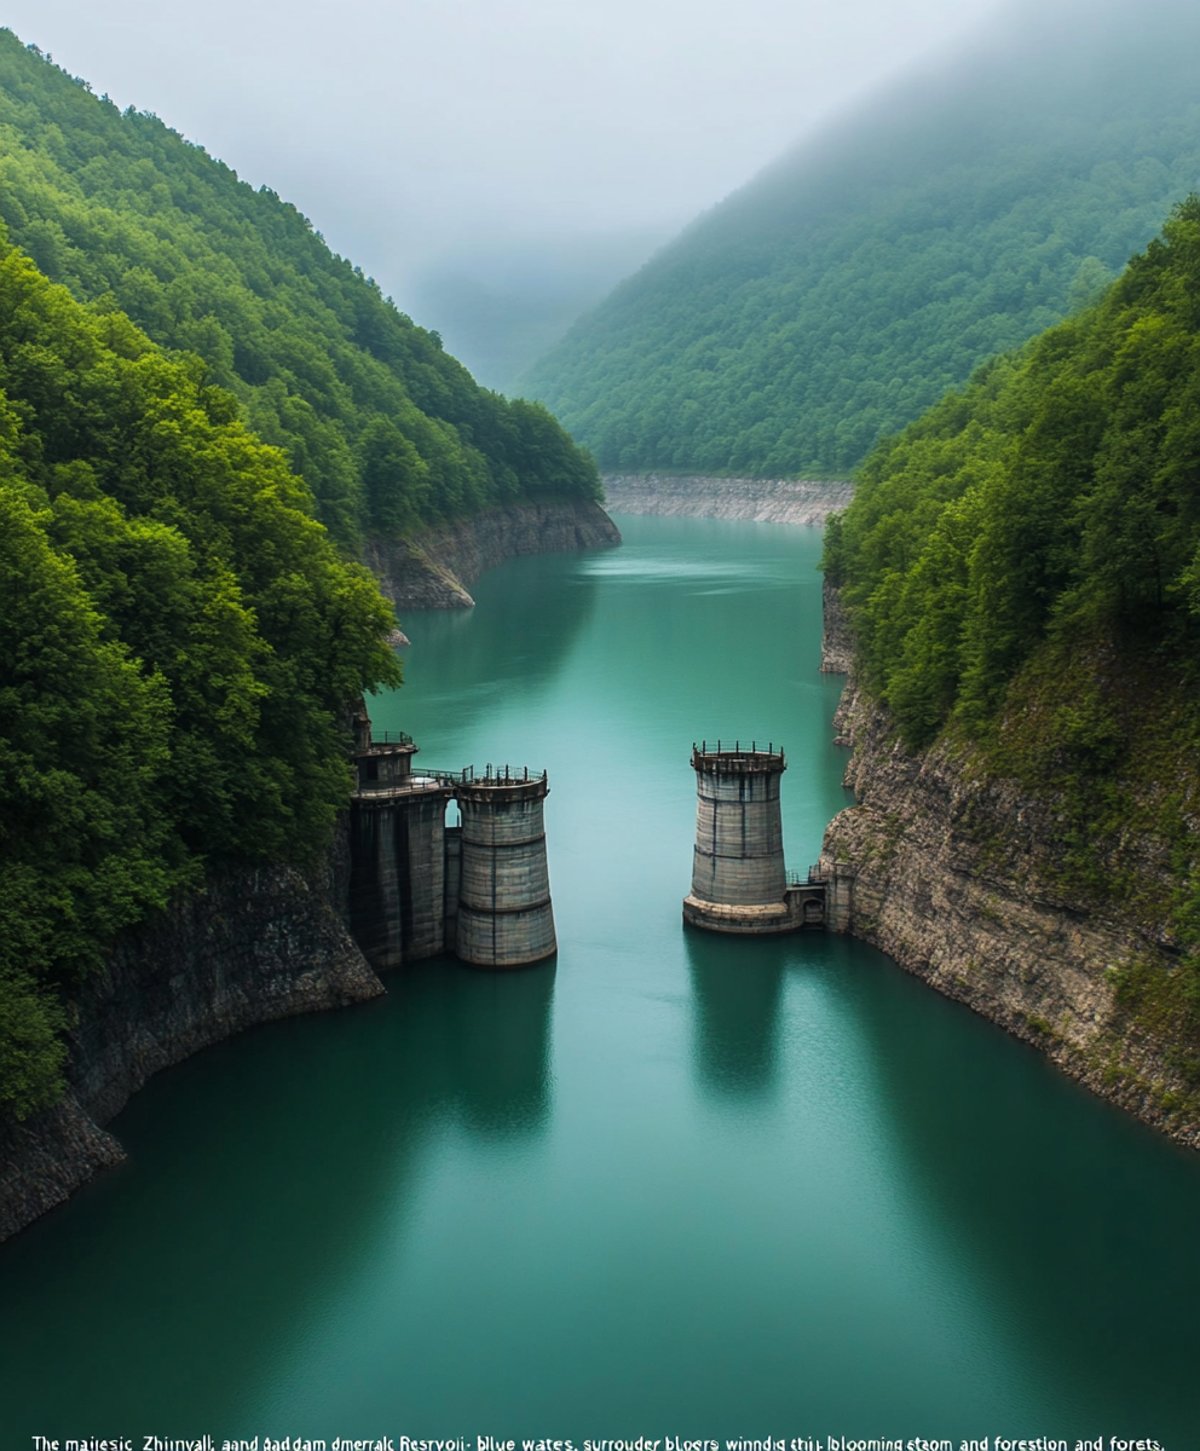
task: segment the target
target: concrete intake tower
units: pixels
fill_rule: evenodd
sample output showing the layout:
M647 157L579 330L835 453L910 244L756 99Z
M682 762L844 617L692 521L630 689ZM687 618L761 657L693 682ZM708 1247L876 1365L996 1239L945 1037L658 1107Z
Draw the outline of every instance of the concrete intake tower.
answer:
M351 799L349 916L352 932L371 965L384 970L447 952L479 967L505 969L542 961L556 952L542 807L549 790L546 774L508 767L457 770L413 769L416 744L403 732L374 740L365 710L355 719L357 784ZM447 806L457 800L462 825L446 825Z
M806 882L789 882L784 860L779 786L787 764L782 748L720 741L693 743L691 763L697 778L698 805L691 892L683 901L684 922L712 931L745 934L773 934L793 931L806 925L824 925L824 884L810 876Z
M455 951L461 960L480 966L501 968L519 966L543 960L556 950L543 821L543 803L548 792L546 774L494 772L490 766L485 774L459 784L455 792L461 814L461 858Z

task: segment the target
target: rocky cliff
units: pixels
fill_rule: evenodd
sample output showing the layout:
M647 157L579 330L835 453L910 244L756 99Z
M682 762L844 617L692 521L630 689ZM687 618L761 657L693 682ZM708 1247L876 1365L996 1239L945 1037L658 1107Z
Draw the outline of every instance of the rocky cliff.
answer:
M1200 1112L1185 1060L1169 1030L1156 1033L1123 1006L1121 984L1134 972L1167 980L1178 958L1166 921L1172 883L1169 854L1150 837L1138 844L1139 871L1161 908L1161 921L1142 913L1138 919L1064 888L1054 860L1061 818L1053 800L1040 799L1014 781L989 777L969 755L941 744L915 755L898 744L886 713L850 678L834 724L854 750L845 776L859 803L836 816L826 832L820 867L833 881L840 927L880 948L910 971L1034 1045L1087 1086L1192 1147L1200 1147Z
M598 504L572 496L504 505L401 540L368 540L363 558L397 608L467 608L475 604L466 587L488 569L516 556L593 548L620 543L620 531Z
M603 480L609 507L632 514L701 517L822 526L829 514L847 507L854 489L848 481L777 480L648 474L644 475L606 475Z
M847 674L852 670L854 645L852 632L837 589L826 577L823 586L823 607L824 625L822 636L820 673Z
M76 1022L69 1039L69 1093L61 1104L20 1124L0 1120L0 1241L67 1197L101 1168L118 1163L125 1156L117 1140L102 1128L151 1075L202 1048L259 1022L369 999L384 991L342 923L348 865L344 835L326 868L307 874L285 867L260 867L224 872L203 890L180 897L168 910L118 942L104 973L88 983L72 1005Z
M344 927L349 867L347 837L342 833L327 864L308 875L287 867L260 867L222 873L116 944L104 973L86 984L71 1006L75 1024L69 1036L68 1095L59 1105L22 1123L0 1120L0 1241L62 1201L100 1170L124 1159L120 1143L103 1128L152 1074L250 1026L286 1016L336 1007L378 996L385 990ZM570 498L504 506L403 542L372 545L365 559L400 606L454 607L474 604L465 587L487 569L514 555L616 545L620 533L598 504Z

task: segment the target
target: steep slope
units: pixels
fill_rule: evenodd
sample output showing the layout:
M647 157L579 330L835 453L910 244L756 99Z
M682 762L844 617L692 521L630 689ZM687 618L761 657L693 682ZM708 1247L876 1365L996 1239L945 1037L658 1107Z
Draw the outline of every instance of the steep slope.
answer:
M834 820L825 843L826 866L848 884L849 928L1047 1050L1080 1076L1191 1142L1200 1143L1200 340L1200 199L1192 197L1096 305L980 371L972 383L877 449L863 469L854 501L827 534L826 571L854 636L854 680L842 716L855 748L849 775L861 802Z
M347 715L363 691L399 678L387 639L394 615L364 568L341 561L327 532L311 515L311 496L280 453L245 430L229 393L198 383L189 361L169 358L117 311L91 312L42 276L22 252L0 248L0 1120L23 1119L52 1103L63 1091L63 1039L81 986L104 970L114 941L212 872L238 865L313 868L324 860L350 789Z
M1200 13L1178 0L1147 6L1054 0L1047 5L1018 4L973 46L922 75L909 77L868 106L786 156L698 221L590 314L521 381L553 409L607 470L845 477L878 438L916 417L988 357L1036 333L1097 294L1200 177L1200 95L1191 61L1200 37Z
M253 191L226 167L149 115L118 109L0 30L0 220L46 274L101 311L120 308L161 345L203 358L208 382L231 391L259 436L282 448L315 497L319 516L343 544L356 549L365 535L394 535L494 504L551 493L598 498L596 470L542 407L483 391L443 348L437 335L417 327L350 263L333 255L307 220L270 190Z

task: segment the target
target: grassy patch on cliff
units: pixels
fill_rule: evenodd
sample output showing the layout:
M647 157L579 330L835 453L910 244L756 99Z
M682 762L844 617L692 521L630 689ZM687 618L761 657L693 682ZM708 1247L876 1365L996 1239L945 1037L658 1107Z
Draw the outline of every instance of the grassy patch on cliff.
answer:
M1046 876L1070 894L1131 915L1148 928L1169 923L1180 944L1200 942L1200 848L1195 831L1200 815L1200 715L1193 703L1193 682L1180 676L1189 667L1169 650L1145 649L1145 642L1110 637L1088 641L1056 639L1044 645L1011 681L996 717L979 734L982 759L991 773L1012 777L1054 804L1055 833L1041 868Z

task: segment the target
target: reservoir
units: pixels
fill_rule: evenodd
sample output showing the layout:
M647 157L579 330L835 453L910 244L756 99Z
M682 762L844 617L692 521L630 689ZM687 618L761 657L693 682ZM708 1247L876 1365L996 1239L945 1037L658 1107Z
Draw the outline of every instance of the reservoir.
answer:
M474 612L406 614L405 688L370 704L377 730L408 730L421 747L414 769L507 763L550 772L545 817L559 951L555 962L501 977L438 960L390 976L385 1001L254 1030L158 1077L113 1124L131 1159L0 1250L0 1446L28 1449L31 1437L160 1438L422 1438L605 1438L991 1438L1092 1440L1155 1438L1169 1451L1195 1451L1200 1431L1194 1372L1200 1357L1200 1161L1087 1094L1034 1053L860 944L816 932L747 941L683 930L695 821L692 740L758 736L786 749L782 818L790 868L815 862L826 820L847 802L829 723L840 682L819 676L820 536L802 528L696 520L623 518L620 550L516 560L480 580Z

